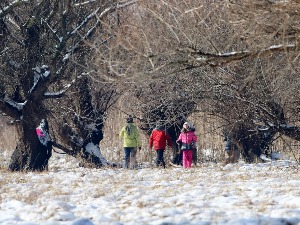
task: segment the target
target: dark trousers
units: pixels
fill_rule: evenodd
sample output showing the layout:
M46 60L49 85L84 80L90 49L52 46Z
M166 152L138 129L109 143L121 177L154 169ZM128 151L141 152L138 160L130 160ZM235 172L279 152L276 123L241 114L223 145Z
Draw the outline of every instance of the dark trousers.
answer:
M125 168L129 168L130 164L131 165L131 169L133 169L137 168L137 160L136 158L137 148L133 147L124 147L124 151L125 155L124 159L125 163L124 161L124 166Z
M165 168L164 153L164 149L159 149L157 150L156 151L157 155L156 164L158 166L163 166Z
M197 165L198 158L197 155L197 149L195 148L193 149L192 150L193 154L192 155L192 161L195 166Z

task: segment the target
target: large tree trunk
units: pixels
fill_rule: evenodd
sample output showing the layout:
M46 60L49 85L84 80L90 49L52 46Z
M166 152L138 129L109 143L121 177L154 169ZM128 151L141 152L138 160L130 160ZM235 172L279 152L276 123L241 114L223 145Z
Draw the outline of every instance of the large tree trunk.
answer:
M39 67L41 60L42 62L40 39L40 24L38 18L32 16L23 27L22 35L24 36L27 55L26 70L25 68L26 73L21 78L21 85L23 86L24 96L20 98L20 92L19 88L16 88L15 95L13 100L17 102L24 102L27 100L21 111L18 112L21 119L16 125L19 139L15 150L12 155L9 169L13 171L40 171L45 170L48 166L48 161L51 156L52 145L50 141L44 145L37 136L36 129L43 119L46 119L47 113L42 102L43 100L43 94L46 89L45 81L42 85L36 86L37 82L34 78L37 74L33 73L33 68Z
M55 143L53 144L67 153L72 155L80 160L80 165L86 167L93 167L98 168L109 164L101 152L99 145L100 142L103 138L103 119L107 108L97 108L97 104L93 102L89 80L87 77L80 78L74 88L74 95L72 95L72 99L76 100L76 104L77 106L75 114L68 114L64 119L64 125L61 127L59 135L63 144L69 146L72 150L65 149ZM98 99L102 105L108 105L108 100L101 102L101 99Z
M16 148L13 153L11 157L11 161L9 165L9 169L13 171L42 171L48 168L48 161L52 154L52 146L50 140L47 144L43 144L39 139L36 132L36 125L34 122L30 123L26 122L20 123L22 124L17 124L17 131L19 139L18 139Z
M179 136L180 132L180 126L176 125L172 125L169 129L168 127L167 131L170 136L172 142L173 148L173 154L172 163L177 165L181 165L182 163L182 151L180 150L180 146L177 145L176 141Z
M103 138L103 130L102 132L103 127L103 123L104 122L95 120L95 129L89 130L89 132L86 137L85 141L83 142L82 149L83 147L82 158L85 159L90 164L98 168L102 166L104 166L108 165L108 163L104 156L102 154L99 145L100 142Z
M256 127L250 127L251 123L246 124L248 123L235 123L234 127L228 128L229 132L228 134L232 139L232 144L237 146L241 154L247 163L252 163L256 161L256 159L259 159L262 154L270 155L268 151L269 147L272 142L273 138L277 131L271 128L265 129L260 129Z

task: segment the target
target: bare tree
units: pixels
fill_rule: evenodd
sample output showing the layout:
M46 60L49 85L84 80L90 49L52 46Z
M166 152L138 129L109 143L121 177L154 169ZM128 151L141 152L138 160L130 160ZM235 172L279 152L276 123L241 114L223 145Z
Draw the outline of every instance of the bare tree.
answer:
M80 2L53 0L37 1L17 0L13 1L5 0L0 3L1 47L0 45L1 63L0 110L14 119L19 136L16 149L13 154L10 165L10 170L43 170L47 167L51 152L52 144L60 146L49 139L45 145L38 137L36 128L44 121L48 121L54 104L59 104L65 101L52 101L64 96L71 86L78 82L83 96L77 96L82 104L91 102L80 98L88 97L90 93L84 83L87 79L81 78L90 74L87 67L88 57L91 52L90 47L87 43L99 29L104 18L118 9L126 6L126 2L121 4L114 1L92 1ZM81 112L91 113L91 105L86 105ZM101 139L101 125L96 129L99 129L97 140ZM96 112L91 117L98 125ZM87 146L86 139L81 147ZM99 112L104 113L102 108ZM67 149L62 148L69 153ZM85 135L89 135L88 131Z
M88 78L86 77L81 79L72 87L64 100L63 104L52 108L53 114L52 112L53 119L51 119L54 129L55 137L53 137L55 146L63 150L67 153L79 159L82 166L97 167L111 165L102 154L99 147L99 143L103 138L103 128L108 110L113 105L120 95L115 85L102 83L94 83Z
M112 78L141 79L147 86L152 83L159 82L166 78L176 78L181 84L182 93L189 95L197 105L197 110L212 114L221 119L226 129L230 130L238 143L246 160L252 162L269 146L276 133L287 135L299 141L299 94L300 86L298 71L299 52L298 47L299 22L298 6L296 1L222 1L215 0L207 1L154 1L150 2L141 0L137 2L129 13L120 18L124 22L116 34L116 38L110 53L111 57L107 62ZM158 96L162 93L166 93L163 88L159 87L155 94ZM159 102L154 103L154 108L159 108ZM171 84L165 87L170 88Z

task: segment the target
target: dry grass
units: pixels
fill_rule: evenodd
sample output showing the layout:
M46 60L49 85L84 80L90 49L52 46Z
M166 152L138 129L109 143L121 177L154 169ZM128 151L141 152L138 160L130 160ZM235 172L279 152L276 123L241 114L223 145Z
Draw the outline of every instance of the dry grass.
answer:
M17 134L14 126L10 125L8 125L8 118L1 116L0 117L0 172L1 172L5 171L8 166L10 159L12 153L16 146L16 144Z
M36 173L32 174L28 173L11 173L5 170L0 179L0 200L13 199L18 200L27 204L37 204L45 199L51 199L70 202L75 201L71 197L79 198L83 201L100 198L104 196L113 196L114 201L118 202L118 209L121 210L131 207L143 208L150 207L158 207L162 208L169 207L170 201L166 203L160 199L169 199L182 194L183 190L193 190L193 186L208 191L198 198L203 202L203 207L212 207L212 203L216 197L239 196L243 199L232 205L232 207L252 209L259 213L267 213L274 204L272 200L258 201L254 202L247 194L249 187L239 184L251 180L255 183L267 179L272 179L276 180L280 179L284 182L290 179L297 180L299 173L294 173L293 168L282 168L282 173L278 172L278 168L274 167L267 168L251 173L241 169L239 165L231 165L230 169L226 170L221 166L217 164L204 164L200 167L187 170L170 168L164 169L146 169L147 173L140 173L140 171L130 170L121 170L116 172L112 169L103 171L102 174L102 169L94 170L77 168L69 170L62 165L70 182L62 184L64 178L55 175L51 177L51 173L57 171L57 167L50 167L49 172ZM283 191L289 191L289 195L299 196L299 190L294 186L290 186L290 190L282 186L277 181L271 188L277 191L282 196L284 195ZM251 194L255 193L264 197L263 191L268 191L268 189L261 189L258 184L253 186L255 190L251 190ZM178 199L174 198L173 207L182 207L187 205L184 199ZM55 215L53 210L59 211L61 209L53 208L48 209L45 205L49 218ZM143 198L145 193L154 193L150 198ZM199 205L191 202L190 208L194 204L196 209ZM156 195L160 202L152 200ZM131 201L127 196L132 196L135 201ZM161 216L157 210L153 214ZM150 185L142 185L145 181ZM64 159L73 162L71 158ZM118 214L113 217L119 218Z
M17 134L14 126L13 125L9 125L9 119L6 117L0 116L0 149L3 150L3 149L12 151L15 147L16 140Z

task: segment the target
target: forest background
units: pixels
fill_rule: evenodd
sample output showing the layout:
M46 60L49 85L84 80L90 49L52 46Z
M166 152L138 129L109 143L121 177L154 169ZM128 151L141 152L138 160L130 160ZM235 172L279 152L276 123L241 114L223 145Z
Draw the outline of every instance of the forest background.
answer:
M8 168L14 171L43 170L47 168L53 146L87 164L98 168L107 164L104 158L120 161L121 157L121 142L117 135L127 115L133 115L144 136L144 151L141 161L152 153L147 151L147 137L157 122L161 120L174 142L184 121L189 120L194 121L199 137L199 153L209 148L213 153L212 160L224 159L223 142L224 136L230 134L246 162L257 162L262 154L275 150L284 151L299 162L300 118L300 77L298 72L299 8L298 1L200 1L104 1L36 1L18 0L1 2L0 21L1 31L1 61L0 108L3 115L9 118L12 129L5 127L2 135L6 136L13 150ZM36 127L43 129L45 137L42 142L36 134ZM176 155L176 149L170 152L170 159Z

